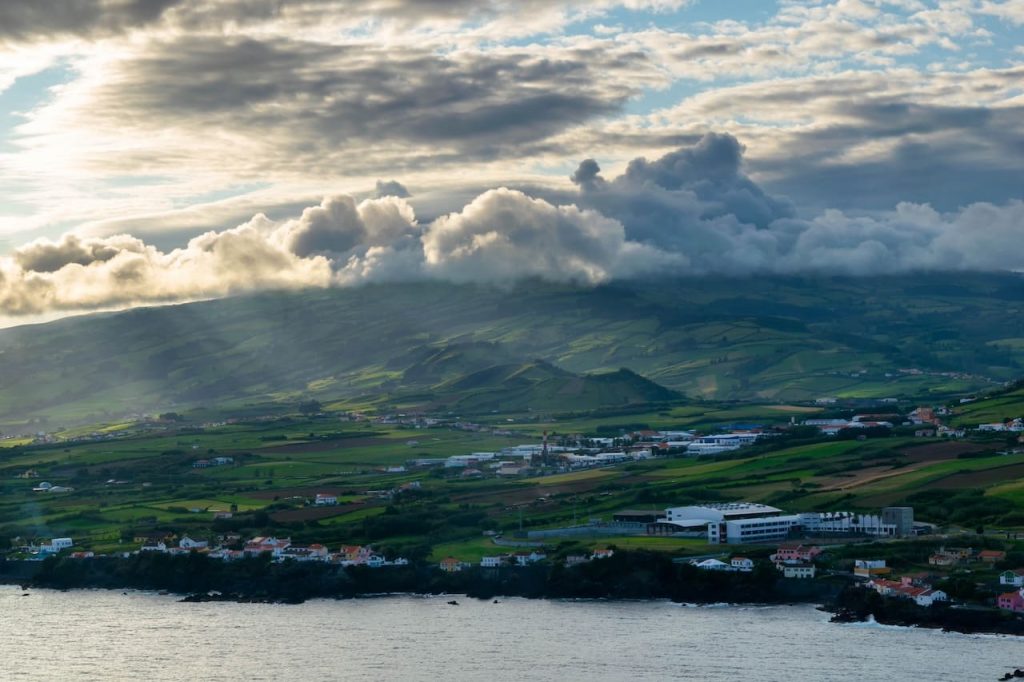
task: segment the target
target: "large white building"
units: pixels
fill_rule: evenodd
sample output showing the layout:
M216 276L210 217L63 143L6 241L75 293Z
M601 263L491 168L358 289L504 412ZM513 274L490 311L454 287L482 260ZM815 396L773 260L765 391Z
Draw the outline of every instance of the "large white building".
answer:
M885 537L906 537L913 534L913 507L885 507L880 514L857 514L849 512L799 513L799 525L808 534L860 534Z
M671 524L683 531L700 527L706 528L708 541L713 544L726 543L730 544L755 543L783 539L789 536L791 529L799 523L799 515L785 515L777 508L761 504L749 503L710 503L704 505L668 508L664 519L659 519L658 523Z

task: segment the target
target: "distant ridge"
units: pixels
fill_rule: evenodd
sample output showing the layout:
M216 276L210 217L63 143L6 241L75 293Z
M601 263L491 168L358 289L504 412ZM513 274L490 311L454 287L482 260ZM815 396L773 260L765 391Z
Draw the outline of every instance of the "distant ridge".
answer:
M1024 280L1020 276L960 273L956 277L925 275L864 279L755 278L654 280L593 287L527 282L510 288L434 283L379 284L361 288L269 293L214 301L79 317L0 331L0 432L9 424L53 426L118 418L131 413L187 409L192 406L406 394L411 390L446 393L446 400L484 407L494 401L480 394L499 390L507 404L564 408L613 401L654 400L663 395L634 376L694 398L715 399L810 401L820 397L946 396L987 391L1024 374ZM635 375L600 379L593 375L626 367Z

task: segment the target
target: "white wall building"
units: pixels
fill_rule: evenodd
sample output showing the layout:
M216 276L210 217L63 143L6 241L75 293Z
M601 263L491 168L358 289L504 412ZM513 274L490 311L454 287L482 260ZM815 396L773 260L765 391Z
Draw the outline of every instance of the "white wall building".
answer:
M713 544L725 543L732 544L764 542L786 538L793 527L799 524L799 515L783 515L780 509L761 504L747 503L716 503L704 505L670 508L666 510L666 517L658 521L670 523L683 527L706 526L708 541Z
M184 535L179 542L179 548L190 550L207 548L209 543L205 540L196 540Z
M816 568L812 565L782 565L781 569L785 578L806 579L815 578Z

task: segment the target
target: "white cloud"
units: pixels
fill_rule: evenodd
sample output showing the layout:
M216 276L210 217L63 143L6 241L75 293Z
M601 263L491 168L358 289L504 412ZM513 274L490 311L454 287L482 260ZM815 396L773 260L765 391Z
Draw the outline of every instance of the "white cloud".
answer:
M584 162L574 176L580 191L548 200L505 188L485 191L462 208L421 227L406 199L390 196L358 202L346 195L329 197L291 220L275 221L260 214L238 227L195 236L185 247L164 251L128 235L89 237L70 234L56 240L37 240L0 259L0 308L8 315L36 315L59 311L106 309L158 302L188 301L266 289L348 286L369 282L433 278L459 282L509 283L528 278L588 284L653 275L678 276L821 273L863 276L917 271L1024 270L1024 253L1012 247L1020 240L1024 218L1024 201L1002 204L976 203L946 214L925 205L904 203L887 213L864 217L830 209L811 219L799 218L785 201L766 193L743 174L737 141L718 134L656 160L635 159L621 176L606 180L593 160Z

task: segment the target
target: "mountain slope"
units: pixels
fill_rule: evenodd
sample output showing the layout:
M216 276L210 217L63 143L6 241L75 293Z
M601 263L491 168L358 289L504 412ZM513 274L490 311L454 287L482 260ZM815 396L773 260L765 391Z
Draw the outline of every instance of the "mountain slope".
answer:
M373 285L356 289L278 293L82 317L0 331L0 426L32 420L72 421L222 402L363 395L432 386L499 364L520 364L535 357L569 372L586 373L627 368L669 388L697 397L804 400L824 396L883 396L980 390L1024 374L1024 280L1017 275L962 275L861 279L689 279L618 284L594 288L528 283L509 289L439 283Z
M435 409L446 408L466 413L494 411L580 411L611 407L661 402L679 399L681 395L646 379L627 369L617 371L580 375L561 369L541 360L517 365L496 365L446 382L432 388L432 394L436 396L429 406Z

